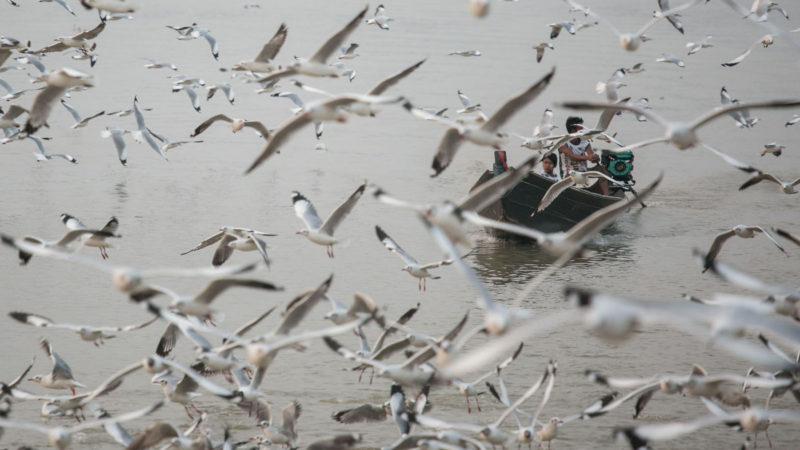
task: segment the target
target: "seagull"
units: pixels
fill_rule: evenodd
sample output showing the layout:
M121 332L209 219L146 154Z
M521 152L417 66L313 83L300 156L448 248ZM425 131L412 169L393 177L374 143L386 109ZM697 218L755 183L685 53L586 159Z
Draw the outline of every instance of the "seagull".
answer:
M117 218L112 216L103 228L100 229L101 234L85 234L80 237L80 241L83 246L94 247L99 248L102 259L107 259L108 255L106 249L112 246L104 240L107 237L122 237L115 234L118 228L118 222ZM60 217L62 221L68 230L82 230L88 228L77 218L63 212Z
M19 239L0 233L0 242L15 249L23 255L26 255L26 262L33 255L52 258L90 266L100 271L110 274L112 283L116 289L124 293L131 293L145 286L144 279L152 277L165 276L179 277L216 276L228 276L252 270L257 267L258 263L226 268L177 268L171 267L165 268L138 269L122 266L115 266L98 259L64 251L63 246L47 243L42 246L37 238L33 240ZM75 230L67 233L63 239L75 240L80 234L93 233L102 233L98 230Z
M86 421L69 428L59 426L52 428L36 423L0 418L0 426L5 427L22 428L39 432L47 435L50 444L59 449L65 449L70 446L73 434L80 432L85 429L102 426L113 423L134 420L138 418L143 417L160 408L164 402L159 402L149 407L124 414L119 415L109 418L91 421Z
M589 178L603 178L617 185L624 186L625 184L613 179L601 172L595 171L589 171L583 172L575 171L571 171L570 175L551 185L545 193L532 216L544 210L562 193L571 187L580 185L588 188Z
M463 106L463 108L456 111L457 114L463 114L480 111L481 104L475 104L459 89L457 92L459 99Z
M765 144L760 154L762 157L767 154L772 154L778 158L782 153L782 152L786 147L775 142Z
M218 45L215 38L210 35L208 29L201 27L196 23L193 22L191 26L175 27L167 25L167 27L179 33L178 40L185 40L196 39L202 36L207 40L210 46L212 55L216 61L219 59L219 52Z
M330 258L334 258L333 249L333 245L340 242L333 235L336 229L344 218L349 214L363 193L366 187L366 183L364 183L329 215L324 222L319 217L314 207L309 200L297 191L292 192L292 200L295 213L306 225L306 229L300 230L296 234L303 235L310 241L327 247L327 254Z
M2 66L6 60L10 57L12 50L17 49L22 49L27 48L25 44L18 40L10 37L0 36L0 66ZM30 46L30 42L28 42L28 46Z
M72 242L79 239L84 235L97 234L97 236L112 237L117 237L117 235L107 231L87 229L77 229L69 231L57 241L48 241L32 236L26 236L22 239L27 246L35 247L38 249L47 249L64 253L73 251L67 246ZM26 265L36 252L24 248L18 247L18 254L21 265Z
M215 94L217 90L221 90L225 94L226 98L231 105L235 104L234 103L234 93L231 85L227 83L223 83L219 84L214 84L206 87L208 91L207 96L207 100L210 100Z
M533 150L544 150L546 147L546 142L544 138L549 137L556 126L552 124L553 114L552 110L550 108L546 108L543 113L541 121L534 127L532 135L529 137L519 135L515 135L524 141L520 146Z
M541 62L544 55L546 48L554 51L554 46L549 42L543 42L531 47L536 50L536 59L537 63Z
M61 103L70 113L76 121L70 128L75 129L81 128L86 126L90 120L105 114L105 110L83 119L78 112L62 98Z
M185 144L197 143L201 143L205 142L201 140L183 141L171 141L164 136L157 134L151 130L149 130L151 135L161 142L162 144L160 147L162 151L166 153L167 151Z
M800 178L797 179L791 182L784 182L771 174L762 172L759 171L759 174L749 179L739 187L740 191L765 180L770 181L778 185L781 192L788 194L795 194L799 192L795 188L800 182Z
M36 375L28 380L33 381L48 389L70 389L73 395L75 395L75 387L85 388L85 385L75 380L70 367L58 354L53 351L51 345L48 340L43 338L40 342L42 348L51 360L53 364L51 372L45 375Z
M383 4L380 4L376 9L373 17L366 20L365 23L377 25L380 29L385 30L389 30L388 22L395 19L388 17L385 13L385 8Z
M606 82L598 81L594 90L598 94L605 94L606 99L610 102L616 102L619 100L618 89L626 85L621 81L626 74L625 69L617 69Z
M550 39L554 39L558 37L562 29L566 30L569 34L574 35L576 32L573 22L561 21L563 22L558 22L549 24L548 26L551 30L550 35Z
M191 85L183 84L177 85L173 85L172 90L173 93L178 92L182 90L186 92L191 102L194 109L198 112L200 112L201 108L198 94Z
M258 425L261 429L263 436L269 441L271 445L285 445L290 448L297 439L296 425L302 410L301 406L296 400L286 405L282 411L282 423L279 427L273 423L278 421L274 421L268 405L267 412L268 419L261 422Z
M134 108L127 108L129 109L119 110L114 111L106 114L108 116L125 117L130 115L134 113ZM141 108L142 111L148 111L148 112L153 110L153 108Z
M182 256L192 252L220 242L213 256L212 265L216 267L220 266L233 254L234 250L245 251L249 251L258 250L264 260L265 264L269 267L269 259L266 252L267 245L260 237L273 237L277 234L266 233L246 228L223 226L213 235L205 239L196 246L185 252L181 253Z
M391 252L397 254L407 265L400 270L405 271L414 277L418 278L418 290L426 290L426 282L427 278L436 279L440 279L440 276L434 276L427 270L442 266L452 264L453 260L443 260L425 264L419 264L412 256L407 253L389 236L376 224L375 228L379 241Z
M136 12L133 4L125 0L81 0L81 4L88 10L95 9L113 14L128 14Z
M656 59L655 61L658 62L672 63L679 67L684 68L685 66L684 61L670 54L662 53L662 56Z
M66 2L65 0L41 0L39 1L46 2L54 2L59 4L60 5L72 15L75 16L75 12L72 9Z
M694 6L703 0L692 0L680 6L669 9L665 11L655 11L651 20L649 21L635 33L624 33L618 30L614 24L607 19L590 10L589 14L603 22L619 37L619 41L622 48L628 51L636 51L644 40L643 36L652 26L668 16L674 15L679 12ZM581 7L571 0L567 0L567 3Z
M326 121L334 121L343 122L347 121L347 116L341 108L356 102L375 103L393 103L401 101L403 97L385 96L380 97L354 94L341 94L334 97L315 100L306 104L301 112L284 122L275 132L270 135L265 147L245 172L246 175L251 172L274 153L290 136L305 125L313 122Z
M270 62L278 54L286 39L288 32L286 25L282 23L279 28L273 36L262 48L258 55L251 61L243 61L233 66L231 70L238 71L248 71L258 73L270 72L276 69Z
M618 152L625 151L657 143L668 142L682 151L691 148L701 143L695 131L700 127L721 116L736 111L760 108L783 108L800 106L800 100L775 100L744 104L739 103L715 108L701 115L691 122L677 121L668 121L652 111L625 104L614 104L579 102L566 102L561 105L567 108L582 110L617 110L630 111L644 116L649 120L661 125L665 131L664 136L632 144L612 151Z
M18 127L20 126L15 119L24 113L30 113L27 109L18 105L11 105L8 110L0 117L0 129L4 129Z
M367 92L366 95L376 97L382 95L386 91L417 70L427 59L423 59L407 68L380 81ZM374 117L378 112L374 107L372 103L355 102L348 105L341 107L351 113L361 116L367 116ZM321 94L330 97L335 97L335 95L306 85L295 80L291 81L296 86L308 91ZM302 102L298 103L299 98L293 97L293 101L299 106L303 108Z
M293 102L297 107L292 109L292 114L297 114L301 113L304 109L305 105L298 95L292 92L285 91L283 92L278 92L270 94L272 97L276 97L287 98ZM314 122L315 134L317 140L319 140L323 134L324 124L320 121ZM307 86L301 84L300 87L307 88Z
M75 164L77 163L77 159L72 156L68 154L50 154L46 153L42 139L34 135L25 136L30 139L36 143L38 151L33 153L38 162L49 160L56 157L65 159L65 160Z
M742 128L749 128L755 125L760 120L757 118L751 118L748 110L731 111L729 114L736 122L737 127ZM724 86L721 88L720 95L721 103L724 107L733 104L739 104L738 100L732 98Z
M84 60L88 59L90 62L90 67L94 67L97 61L98 54L93 52L93 51L96 46L96 42L91 49L81 48L76 49L71 59L78 60Z
M366 7L341 29L327 40L312 56L307 59L297 59L286 67L272 72L256 81L260 83L280 78L297 74L319 77L338 77L341 70L326 63L330 57L344 42L360 23L367 11Z
M774 38L771 34L767 34L755 41L741 54L735 58L727 62L721 64L722 66L727 67L732 67L737 65L743 61L751 52L756 45L760 43L764 48L770 46L774 42Z
M48 118L56 100L60 98L69 88L76 86L93 87L93 79L91 76L75 70L67 68L63 68L58 70L44 75L44 79L47 84L46 88L39 93L30 109L29 116L24 129L26 133L32 134L45 124Z
M126 145L123 137L124 135L133 132L114 126L110 126L100 132L101 137L105 138L112 137L120 162L124 167L127 163L127 158Z
M700 41L696 42L690 42L685 45L688 50L688 55L692 55L705 48L714 47L707 42L713 37L710 35L706 35L705 38Z
M8 93L0 98L0 100L10 101L18 98L24 94L24 93L42 89L44 88L39 88L23 89L15 91L11 86L11 85L4 81L5 80L0 79L0 87L3 87Z
M345 59L354 59L360 55L354 51L360 46L356 43L352 43L347 46L340 47L340 55L336 58L340 60Z
M137 131L130 132L137 142L142 142L144 139L152 149L166 160L168 161L166 154L162 151L160 146L156 143L150 131L145 122L143 114L138 105L138 96L135 96L133 104L134 104L134 112L137 124ZM115 145L116 143L116 136L115 138Z
M332 310L326 314L324 318L331 321L336 325L342 325L352 321L360 319L359 314L366 314L373 315L378 311L378 307L372 298L364 294L356 292L354 295L354 299L351 305L347 307L329 295L325 295L326 299L331 303Z
M109 13L101 9L97 11L101 21L116 21L125 19L126 20L132 20L134 19L133 15L128 14L124 13Z
M478 50L473 49L469 50L457 50L449 52L448 55L453 55L467 57L477 56L481 56L481 52Z
M55 39L56 43L32 52L35 54L40 54L52 52L60 52L72 48L84 48L89 47L88 41L95 39L105 28L105 22L102 22L94 28L90 30L81 32L69 37L60 37Z
M254 129L262 137L266 139L270 136L270 132L262 122L256 121L250 121L245 119L233 118L223 114L218 114L211 117L196 127L194 131L190 135L190 137L195 137L203 132L214 123L218 121L230 122L232 132L236 133L244 127L248 127Z
M485 122L478 126L467 126L438 117L435 120L449 127L441 140L432 164L434 172L433 177L437 176L449 166L463 141L468 140L478 145L489 146L499 149L506 139L506 135L500 132L499 128L505 124L512 116L536 98L547 86L554 75L554 68L540 80L527 89L508 100ZM429 118L430 114L413 107L410 103L406 102L403 106L414 115L423 118Z
M145 68L150 69L168 68L175 71L179 70L177 66L171 63L158 61L154 59L150 58L144 58L148 63L144 65Z
M724 244L730 237L737 236L743 238L752 238L756 236L756 233L761 233L771 241L781 251L785 254L785 249L763 228L759 226L748 226L739 224L727 231L718 234L714 239L706 255L703 272L708 270Z
M11 311L8 315L19 322L38 327L55 328L63 328L75 331L82 341L91 342L97 347L104 344L104 340L110 339L116 337L115 333L138 330L147 326L157 319L156 317L143 323L126 326L116 327L98 327L86 325L76 325L64 323L56 323L46 317L37 314L15 311Z
M522 341L519 346L512 355L495 367L478 377L473 381L468 383L458 378L453 378L452 383L466 399L468 413L471 413L471 409L469 401L470 396L474 397L478 411L482 411L478 399L478 395L482 393L478 391L478 386L482 381L491 376L497 374L499 377L501 372L519 356L523 347Z
M682 34L684 34L684 29L682 24L678 18L679 14L671 14L665 17L673 26L677 30ZM670 10L668 0L658 0L659 10L662 12Z
M795 124L796 123L800 122L800 114L795 114L785 123L785 127L787 127Z
M206 319L210 318L213 312L210 307L211 302L228 289L234 287L243 287L273 291L283 291L282 287L256 279L249 279L226 277L211 280L198 294L191 296L186 296L161 286L150 285L147 289L132 294L137 301L142 301L158 295L165 295L172 298L170 309L186 316L193 316Z

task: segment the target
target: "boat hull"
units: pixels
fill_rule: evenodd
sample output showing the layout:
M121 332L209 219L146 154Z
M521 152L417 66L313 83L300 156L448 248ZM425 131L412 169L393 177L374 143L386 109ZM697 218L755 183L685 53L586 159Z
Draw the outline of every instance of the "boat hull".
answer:
M506 193L501 199L479 212L484 217L532 228L545 232L566 231L576 224L596 211L621 200L624 194L606 196L574 187L568 189L558 196L548 208L532 216L544 195L554 181L532 172L517 185ZM494 176L492 172L487 170L474 185L472 189L488 181ZM507 233L491 230L493 234L507 236Z

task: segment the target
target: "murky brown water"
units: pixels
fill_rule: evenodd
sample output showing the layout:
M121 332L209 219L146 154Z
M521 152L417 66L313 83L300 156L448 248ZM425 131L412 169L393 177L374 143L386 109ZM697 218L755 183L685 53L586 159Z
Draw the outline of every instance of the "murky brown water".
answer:
M460 198L493 158L487 149L465 144L451 167L439 178L429 179L431 157L444 130L437 124L417 121L399 107L386 107L376 119L354 118L346 125L326 125L327 152L317 152L311 129L298 133L270 160L248 177L241 174L264 145L248 131L233 135L221 125L202 134L206 143L172 150L167 164L149 149L128 139L128 167L120 166L111 142L98 136L105 125L135 128L134 117L96 119L85 129L70 131L71 117L58 105L40 135L54 138L46 143L48 151L70 153L80 161L74 166L59 160L35 163L30 140L3 146L0 206L0 232L54 238L64 233L58 214L69 211L90 226L100 226L112 215L119 217L122 240L110 251L112 263L137 267L209 264L211 250L178 256L222 225L246 226L280 235L268 240L274 265L258 275L286 287L284 293L229 292L214 303L225 315L221 326L231 328L335 274L331 294L347 302L355 291L369 293L394 316L421 301L421 313L409 324L432 335L446 332L463 312L471 309L470 326L480 322L473 291L456 269L443 268L424 294L374 236L377 223L419 260L435 259L441 254L414 215L364 198L336 233L352 241L329 260L322 249L293 234L301 225L291 209L290 191L302 191L324 216L366 179L402 198L423 202ZM771 48L758 47L736 68L721 67L765 32L716 1L684 12L685 37L663 22L647 33L653 39L634 53L623 52L610 30L602 25L554 39L555 48L537 65L531 46L548 38L548 23L571 18L562 1L495 2L486 20L473 19L461 0L384 2L394 21L389 32L362 25L352 37L361 56L348 63L359 72L354 82L308 79L309 84L334 91L365 91L376 82L426 56L428 62L395 89L422 106L460 108L455 90L461 89L489 112L556 66L556 78L540 98L510 121L507 128L528 135L546 106L553 106L559 127L570 112L554 105L560 100L600 100L593 87L619 67L644 61L645 73L628 75L621 96L648 97L652 108L670 119L694 117L717 105L722 85L742 101L798 97L798 51L779 35ZM184 93L171 94L168 70L145 70L143 56L173 62L187 76L200 76L209 83L224 82L230 76L217 70L253 56L283 21L290 34L277 60L308 55L363 6L363 2L264 2L261 9L243 9L244 2L147 2L133 21L111 22L98 39L96 68L59 54L43 58L48 68L73 67L96 75L96 87L69 100L83 114L129 108L137 94L151 128L173 140L184 139L203 119L220 112L277 126L290 115L288 100L255 95L253 86L234 81L235 107L216 96L195 113ZM700 295L737 290L700 271L690 252L693 247L706 248L716 234L739 223L781 227L799 232L798 196L785 196L766 183L738 193L745 176L701 148L682 151L661 144L637 152L635 176L645 184L663 171L666 178L645 209L628 214L600 239L594 259L578 260L561 270L524 303L535 315L570 308L561 295L565 284L575 284L629 297L679 299L684 292ZM660 327L648 328L618 345L599 341L576 325L528 341L520 359L505 371L512 397L525 391L550 358L559 361L558 378L544 417L573 415L606 392L582 376L587 367L618 375L685 374L698 362L711 372L745 373L749 365L684 334ZM281 353L261 386L275 410L296 398L305 408L298 424L301 445L340 431L362 431L366 445L387 445L399 436L393 423L341 426L328 417L337 409L388 399L389 382L359 383L346 362L315 341L305 353ZM88 268L37 258L22 268L7 248L0 262L3 311L31 311L68 323L123 324L146 320L148 316L111 287L106 276ZM62 330L41 330L17 324L8 318L0 329L0 379L10 380L36 355L34 373L45 373L50 366L37 341L47 335L81 381L92 387L120 368L151 353L163 328L161 324L112 340L99 350ZM703 127L700 137L735 157L790 180L799 174L800 128L782 126L794 111L754 111L761 120L754 129L739 130L728 117ZM469 260L498 302L509 302L549 261L531 246L496 240L476 229L477 248ZM55 4L26 2L19 8L0 5L1 33L44 47L53 38L96 25L96 16L74 4L76 19ZM788 247L788 259L762 238L730 241L721 254L722 259L767 280L795 283L800 249ZM623 448L610 437L613 426L633 423L628 405L601 419L564 425L554 448ZM446 419L479 423L493 422L502 409L486 395L481 397L482 412L466 415L464 399L451 387L432 394L433 414ZM239 440L259 433L243 413L206 393L196 404L211 414L209 425L216 438L227 424ZM161 397L161 390L140 373L99 403L114 412L142 407ZM641 420L647 422L686 419L708 414L698 400L657 394ZM586 3L627 31L637 29L647 20L656 2L614 1ZM657 443L656 448L735 448L745 438L720 426L671 442ZM210 29L220 43L220 62L212 60L206 41L180 41L164 25L186 26L195 21ZM615 118L612 128L626 144L661 134L661 127L625 116ZM796 448L800 435L795 424L775 424L769 429L776 448ZM0 446L45 446L44 436L8 429ZM152 417L183 425L188 420L179 405L169 404ZM112 440L99 430L88 430L80 447L112 447ZM40 422L38 403L16 404L13 417ZM201 280L158 280L187 295L202 288ZM714 47L686 57L684 44L712 34ZM763 144L774 141L788 146L780 158L757 156ZM687 68L653 62L663 52L682 56ZM0 74L15 87L28 86L24 70ZM476 48L483 54L473 59L446 55L451 50ZM512 164L527 156L513 140L507 149ZM323 327L321 306L303 328ZM773 401L773 408L797 408L789 396ZM176 352L183 361L192 356L184 339ZM279 319L272 316L254 332L267 332ZM252 254L236 253L230 263L252 261ZM772 16L781 28L796 28L796 23ZM754 404L761 404L767 392L753 391ZM149 419L127 425L134 431L146 427ZM345 335L340 340L357 349L357 339ZM47 424L70 424L72 419L52 418ZM28 106L34 97L27 94L19 103ZM30 382L25 389L45 391Z

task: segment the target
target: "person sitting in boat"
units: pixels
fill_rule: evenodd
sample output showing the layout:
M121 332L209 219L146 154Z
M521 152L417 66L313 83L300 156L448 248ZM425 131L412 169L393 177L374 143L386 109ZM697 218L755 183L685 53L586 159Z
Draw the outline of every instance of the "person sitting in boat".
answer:
M599 156L593 152L590 142L579 137L576 137L562 145L558 150L565 157L564 172L563 176L568 176L571 171L577 171L584 172L588 170L588 162L592 162L597 165L592 169L605 173L605 169L599 164L600 160ZM576 116L569 116L566 121L566 129L568 133L574 133L583 128L583 118ZM598 190L603 195L609 195L608 183L605 179L601 178L589 190Z
M557 156L552 153L546 156L541 162L542 168L541 176L554 180L558 180L558 177L555 172L555 168L557 163Z

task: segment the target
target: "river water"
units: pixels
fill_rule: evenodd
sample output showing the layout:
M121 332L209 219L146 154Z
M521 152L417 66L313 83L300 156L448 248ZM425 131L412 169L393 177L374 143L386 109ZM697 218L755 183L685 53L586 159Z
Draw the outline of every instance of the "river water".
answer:
M418 260L435 260L442 255L415 215L364 197L336 233L350 242L337 248L334 260L294 232L302 228L291 207L291 191L302 192L324 216L367 179L403 199L425 202L459 199L493 160L490 149L464 144L451 167L437 178L430 178L430 161L445 128L415 119L398 107L386 105L376 118L353 117L347 124L327 124L322 139L328 151L317 151L310 128L297 133L269 160L247 177L242 174L264 145L248 129L235 135L219 124L200 136L205 142L169 151L169 162L128 138L128 167L120 166L112 142L98 136L104 126L136 127L133 117L102 117L74 132L71 117L58 105L40 134L50 152L72 154L80 162L75 166L58 159L37 164L30 140L3 145L3 175L0 179L0 232L56 239L65 231L58 215L67 212L96 227L116 215L123 236L110 251L110 263L136 267L208 265L211 249L178 256L226 224L279 234L267 240L273 264L255 275L283 286L284 292L267 294L240 289L224 294L213 305L225 314L218 326L232 329L270 307L282 305L334 273L331 295L347 303L355 291L370 294L392 318L419 302L421 312L408 324L423 332L439 336L470 310L469 327L481 322L474 291L454 267L442 267L423 293L374 236L376 223ZM426 57L426 64L392 90L425 107L448 107L451 118L460 107L455 91L460 88L488 113L556 67L555 79L542 95L508 122L506 129L528 135L546 107L552 106L559 129L570 112L556 104L566 100L602 101L593 88L619 68L643 62L645 72L626 76L622 96L647 97L653 109L667 118L688 120L718 105L721 86L743 102L800 97L797 79L799 50L781 35L769 49L757 45L741 65L721 67L767 32L716 1L683 12L684 36L663 21L646 33L653 39L635 52L624 52L608 27L600 25L558 37L539 64L530 46L548 40L550 22L585 18L557 0L492 3L488 18L472 18L464 0L383 2L393 20L388 31L362 24L351 37L361 56L346 63L358 72L354 81L305 79L308 84L336 92L365 92L378 81ZM97 86L68 100L84 115L130 107L137 94L150 128L174 141L184 139L203 120L218 112L260 121L274 128L291 115L289 100L254 94L254 84L243 84L218 69L253 57L283 21L289 26L288 40L276 59L285 64L293 56L308 56L362 7L362 2L269 1L254 9L239 1L204 1L143 3L134 20L111 22L97 40L97 66L56 54L42 59L48 68L71 67L94 74ZM799 231L798 196L783 195L768 182L737 192L746 176L699 147L682 152L665 144L637 150L635 176L642 186L663 172L665 178L644 209L628 212L592 246L595 256L568 264L523 302L535 316L570 309L562 290L571 284L630 298L681 300L681 294L745 293L700 270L691 249L707 249L715 235L739 223ZM558 378L542 418L573 415L607 392L582 376L587 368L619 376L687 374L696 362L712 373L745 373L748 363L668 327L648 326L624 342L609 343L589 334L577 323L528 340L519 359L504 372L512 399L526 390L551 358L558 361ZM340 425L329 418L335 410L388 399L390 382L359 383L346 362L315 341L304 353L283 352L272 365L261 388L275 411L296 398L304 408L298 424L301 445L341 431L362 432L366 446L386 445L399 437L394 423ZM37 312L58 322L121 325L147 320L149 316L112 288L106 276L89 268L36 257L24 268L7 248L0 264L4 311ZM30 328L7 319L0 329L0 379L11 380L36 356L33 373L47 373L50 365L37 343L46 335L80 381L94 387L118 369L151 353L164 326L159 324L110 340L99 349L77 339L69 331ZM788 180L799 175L800 128L783 126L796 110L752 111L761 121L751 129L740 129L726 116L701 128L701 139L741 160ZM551 261L531 245L498 240L475 228L476 251L467 258L497 302L508 303ZM96 26L96 15L74 2L75 18L54 3L0 5L1 33L43 47L55 37ZM785 241L787 258L763 238L729 240L719 258L766 280L793 284L800 267L800 249ZM625 448L611 437L613 426L632 425L630 404L604 417L563 425L554 448ZM218 94L195 113L184 93L170 93L170 71L144 69L145 57L174 62L182 75L202 77L207 83L232 82L237 97L233 107ZM431 414L449 420L484 424L494 421L503 409L486 394L479 397L482 410L467 414L463 397L451 386L433 392ZM114 413L143 407L163 396L145 374L136 374L100 403ZM210 414L209 427L217 439L227 424L241 440L259 433L245 414L206 393L195 404ZM709 414L697 399L656 394L640 422L685 420ZM614 0L586 4L625 30L636 30L648 20L656 2ZM656 448L736 448L746 437L719 425L676 440L654 444ZM661 135L660 126L625 115L615 118L610 127L625 144ZM219 41L220 59L214 62L205 40L180 41L165 25L184 26L196 21ZM136 432L157 418L180 426L189 421L179 405L169 403L151 417L127 425ZM776 423L769 429L776 448L795 448L800 438L796 425ZM45 446L43 435L8 429L1 446ZM79 447L106 448L115 445L101 430L91 429L78 439ZM202 289L203 280L161 279L157 281L187 295ZM15 404L13 417L40 422L38 404ZM713 47L686 57L685 43L711 35ZM758 156L763 144L774 141L787 146L782 157ZM16 88L28 87L25 71L9 71L0 76ZM528 156L513 138L506 149L513 165ZM301 329L322 328L325 307L318 307ZM664 52L686 60L686 68L654 62ZM193 351L183 339L176 352L179 360L190 361ZM773 401L772 408L797 409L790 395ZM770 19L784 30L797 24L773 13ZM480 57L448 56L449 51L479 49ZM236 252L228 265L252 261L254 255ZM253 332L268 332L280 318L271 316ZM47 425L72 424L72 418L50 418ZM357 350L357 338L342 335L341 342ZM752 391L753 404L762 404L766 391ZM38 392L48 391L26 381L21 387ZM34 98L29 93L17 102L28 107ZM586 113L586 123L593 124L598 115ZM535 410L538 395L524 407ZM80 253L96 256L95 249L83 248Z

